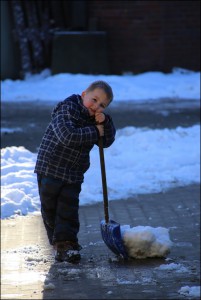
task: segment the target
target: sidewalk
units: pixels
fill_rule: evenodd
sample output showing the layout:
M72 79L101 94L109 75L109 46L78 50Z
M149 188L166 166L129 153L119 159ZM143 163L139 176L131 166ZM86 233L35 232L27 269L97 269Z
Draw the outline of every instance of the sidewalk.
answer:
M80 221L81 225L79 237L79 242L83 246L81 263L75 265L64 263L55 263L51 247L49 246L40 215L21 217L1 221L1 274L2 278L1 299L191 299L177 292L184 286L200 286L200 185L193 185L185 187L173 189L164 193L141 195L126 200L110 201L110 218L123 225L128 223L132 227L139 225L157 227L165 227L170 229L170 236L174 244L167 259L154 258L149 259L124 261L116 259L115 255L103 243L100 232L100 222L104 217L102 203L80 207ZM175 263L176 269L162 270L157 269L160 265Z

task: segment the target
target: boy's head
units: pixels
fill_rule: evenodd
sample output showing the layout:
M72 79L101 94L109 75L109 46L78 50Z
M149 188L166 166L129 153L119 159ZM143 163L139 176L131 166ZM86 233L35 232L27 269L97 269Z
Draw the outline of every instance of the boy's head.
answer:
M107 97L107 98L109 101L109 103L112 102L113 98L113 93L112 89L110 85L104 81L100 80L96 81L94 81L94 82L90 84L86 90L87 91L89 92L95 90L97 88L102 89L105 93Z
M96 81L92 83L91 83L86 90L82 92L81 96L83 101L83 105L88 109L90 115L92 116L96 114L96 113L100 113L104 111L104 110L110 103L113 99L113 94L112 89L109 84L103 81Z

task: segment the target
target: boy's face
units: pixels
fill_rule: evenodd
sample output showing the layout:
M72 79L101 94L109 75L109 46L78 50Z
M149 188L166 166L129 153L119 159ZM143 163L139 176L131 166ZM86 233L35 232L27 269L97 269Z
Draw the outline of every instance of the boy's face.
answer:
M81 95L83 101L83 105L88 109L90 116L94 116L96 113L100 113L104 111L104 109L108 106L110 102L108 99L106 94L103 89L99 88L97 88L92 91L83 91Z

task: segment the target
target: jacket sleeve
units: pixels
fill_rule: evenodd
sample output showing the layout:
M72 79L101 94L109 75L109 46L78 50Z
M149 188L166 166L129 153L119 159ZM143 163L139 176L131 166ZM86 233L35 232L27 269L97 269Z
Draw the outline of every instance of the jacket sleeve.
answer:
M79 112L75 105L69 102L69 104L62 105L57 109L56 113L52 115L52 120L51 122L53 130L59 141L65 145L74 147L79 146L83 144L87 144L91 145L96 143L98 139L98 133L95 126L92 125L84 127L78 127L77 123L78 125Z

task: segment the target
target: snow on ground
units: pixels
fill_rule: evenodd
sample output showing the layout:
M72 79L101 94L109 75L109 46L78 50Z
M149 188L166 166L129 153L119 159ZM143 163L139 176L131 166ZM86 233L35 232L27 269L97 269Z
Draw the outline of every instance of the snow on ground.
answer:
M1 93L2 101L18 102L21 101L33 101L38 100L47 102L64 100L69 94L80 93L93 81L98 80L106 80L111 86L114 93L114 101L133 101L146 102L151 99L159 100L157 99L167 98L182 99L182 101L190 99L199 100L200 98L200 73L175 67L172 72L165 74L161 72L148 72L136 75L132 74L116 75L93 75L62 73L51 76L51 72L47 69L39 74L31 75L27 75L25 80L13 80L7 79L1 82Z
M191 297L193 298L195 297L200 298L200 286L193 286L191 287L187 286L183 286L185 287L181 287L181 289L177 292L180 294L189 297L187 298Z

